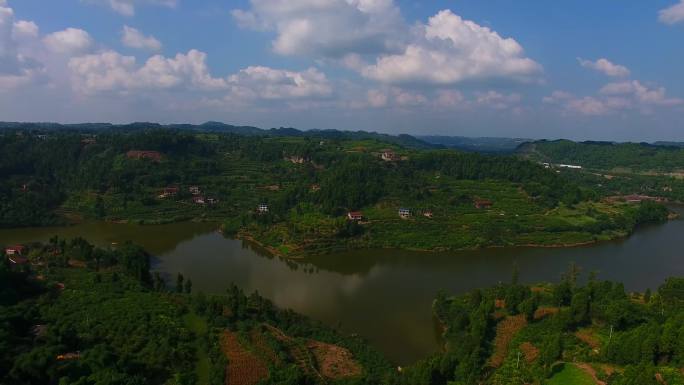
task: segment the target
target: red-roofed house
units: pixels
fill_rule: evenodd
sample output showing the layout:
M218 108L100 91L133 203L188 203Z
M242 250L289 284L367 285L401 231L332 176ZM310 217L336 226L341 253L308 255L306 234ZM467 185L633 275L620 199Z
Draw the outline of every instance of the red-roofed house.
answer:
M354 212L349 212L347 215L348 220L355 221L361 221L363 218L363 213L359 211L352 211Z
M479 199L475 200L474 204L477 209L489 209L493 206L493 202L483 199Z
M159 196L160 199L163 199L169 197L175 196L178 194L179 190L179 188L177 187L166 187Z
M7 247L5 250L5 254L8 256L19 255L23 255L25 248L23 245L13 245L15 246Z

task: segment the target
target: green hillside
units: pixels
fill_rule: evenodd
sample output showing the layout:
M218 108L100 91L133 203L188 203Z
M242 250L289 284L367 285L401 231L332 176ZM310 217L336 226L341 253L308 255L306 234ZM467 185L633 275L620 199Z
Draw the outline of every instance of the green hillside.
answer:
M666 220L667 210L649 202L639 205L602 200L609 193L584 180L575 180L573 175L559 174L538 164L515 157L408 148L375 139L354 140L291 136L254 136L159 129L126 132L110 131L99 134L57 131L46 134L24 131L6 133L0 141L0 173L7 176L0 181L0 227L47 225L83 219L136 222L150 224L189 220L223 222L226 235L235 235L258 242L277 255L298 256L352 248L385 247L428 250L451 250L492 246L560 246L581 244L627 236L640 223ZM361 211L361 220L346 220L349 211ZM409 210L403 219L398 213L401 208ZM257 212L262 204L269 211Z

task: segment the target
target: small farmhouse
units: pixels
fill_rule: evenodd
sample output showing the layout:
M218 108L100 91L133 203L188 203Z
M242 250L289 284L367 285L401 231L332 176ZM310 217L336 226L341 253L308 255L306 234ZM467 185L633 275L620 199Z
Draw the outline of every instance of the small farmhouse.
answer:
M398 212L399 216L403 219L407 219L411 217L411 212L410 210L405 208L401 208Z
M433 214L434 215L432 211L431 210L427 210L423 212L423 216L427 218L433 218Z
M286 158L286 160L287 160L294 164L302 164L306 163L307 159L301 156L291 156Z
M394 152L390 150L384 150L381 156L383 161L390 161L392 162L401 160L400 156Z
M260 204L258 207L258 212L261 213L268 213L269 211L269 206L266 204Z
M478 199L474 201L475 208L480 209L489 209L493 206L493 202L489 200L483 199Z
M188 190L192 195L200 195L201 191L199 186L190 186Z
M349 212L347 215L348 220L353 221L361 221L363 218L363 213L359 211L352 211L354 212Z
M25 248L23 245L13 245L15 246L7 247L5 250L5 254L8 256L20 256L24 254Z
M176 196L179 192L179 188L177 187L166 187L161 193L159 196L160 199L164 199L170 197Z
M206 202L204 197L200 196L193 196L192 199L193 203L201 205L204 205Z

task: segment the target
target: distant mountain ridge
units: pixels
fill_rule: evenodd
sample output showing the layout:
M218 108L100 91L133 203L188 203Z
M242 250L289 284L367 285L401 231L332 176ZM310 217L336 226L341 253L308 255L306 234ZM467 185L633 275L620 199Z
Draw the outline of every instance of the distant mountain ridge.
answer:
M121 132L158 129L184 130L202 132L227 133L246 136L301 137L313 137L323 139L350 139L363 140L370 139L383 141L388 143L416 149L444 148L444 146L427 142L407 134L394 135L363 131L346 131L330 129L323 129L301 130L295 128L287 127L264 129L252 126L237 126L215 121L210 121L198 125L192 124L171 124L165 125L157 123L143 122L136 122L128 124L94 123L65 124L46 122L0 122L0 131L5 130L51 131L60 130L67 130L93 132L115 130Z
M426 135L424 136L417 136L417 138L431 144L438 145L470 152L499 153L506 153L513 152L522 144L533 141L532 139L518 138L486 137L441 136Z
M618 169L629 169L634 171L681 172L684 168L684 145L670 142L640 143L622 143L602 141L594 141L576 142L568 140L541 140L521 144L516 151L518 155L531 160L541 162L573 164L591 168L607 170Z

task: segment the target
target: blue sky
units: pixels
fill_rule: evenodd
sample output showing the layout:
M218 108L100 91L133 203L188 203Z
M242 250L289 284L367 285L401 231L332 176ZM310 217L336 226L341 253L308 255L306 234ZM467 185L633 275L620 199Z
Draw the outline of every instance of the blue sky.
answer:
M200 123L209 120L269 127L360 129L393 133L617 140L684 140L684 0L577 0L564 2L497 0L410 1L406 0L105 0L0 0L0 120L77 122L90 121L143 121Z

